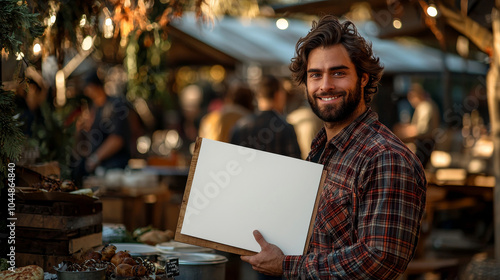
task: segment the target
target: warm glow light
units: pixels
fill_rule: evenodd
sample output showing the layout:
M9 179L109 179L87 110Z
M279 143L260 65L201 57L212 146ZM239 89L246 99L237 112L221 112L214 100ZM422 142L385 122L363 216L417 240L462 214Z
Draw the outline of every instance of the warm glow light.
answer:
M289 24L287 20L283 18L281 18L276 21L276 25L280 30L284 30L288 28Z
M55 23L56 19L56 15L54 14L50 16L50 24L53 25Z
M486 137L483 137L478 140L477 141L472 149L472 155L476 157L489 158L493 155L494 149L494 144L492 140Z
M87 15L83 14L81 19L80 21L80 25L81 27L85 26L86 22L87 22L86 17L86 16Z
M39 43L35 43L33 46L33 54L36 56L38 56L41 51L41 45Z
M210 77L216 82L221 82L224 80L225 76L225 68L220 65L215 65L210 68Z
M436 17L438 13L436 6L434 4L430 4L432 5L429 5L426 11L429 16L432 17Z
M402 24L401 20L397 19L394 19L393 22L393 27L397 29L401 29L402 28Z
M147 161L144 159L139 159L133 158L135 159L130 159L128 162L128 167L132 169L141 169L146 167L147 165Z
M434 151L431 153L431 157L430 160L432 165L437 168L442 168L449 167L451 163L452 159L451 155L447 152L441 151Z
M151 139L147 136L142 136L137 139L137 151L142 154L146 154L149 150L151 146Z
M16 60L22 60L24 56L24 53L22 52L18 52L16 55Z
M110 19L109 17L105 19L105 25L110 26L112 25L112 22L111 17Z
M180 136L176 130L170 130L166 133L165 142L164 140L165 145L169 148L175 148L179 147Z
M440 169L436 171L435 175L437 180L440 181L461 181L465 180L467 176L467 172L465 169L455 168L449 168L445 169Z
M469 162L468 167L467 169L469 173L480 173L485 171L487 167L486 161L478 159L474 159Z
M90 50L93 44L93 40L91 36L87 36L87 38L86 36L82 43L82 48L85 52L86 51Z
M109 16L107 17L106 17L103 28L103 33L104 37L109 39L110 38L114 35L113 34L114 29L112 20Z
M61 106L65 105L66 101L66 96L65 79L65 75L63 70L58 70L60 71L57 71L55 76L56 88L56 105Z

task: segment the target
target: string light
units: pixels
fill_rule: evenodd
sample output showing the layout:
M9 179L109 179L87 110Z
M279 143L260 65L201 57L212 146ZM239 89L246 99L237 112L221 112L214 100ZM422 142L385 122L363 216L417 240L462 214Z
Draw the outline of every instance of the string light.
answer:
M103 10L105 17L103 28L103 33L104 37L108 39L113 37L114 29L110 11L105 7Z
M402 24L401 20L396 18L395 20L394 18L392 25L393 23L393 27L397 29L401 29L402 28Z
M277 25L278 29L283 30L287 29L289 25L288 21L284 18L281 18L276 21L276 27Z
M438 11L435 5L434 4L430 4L427 8L426 13L427 11L427 14L431 17L436 17L438 15Z
M23 59L24 57L24 53L23 52L19 52L17 53L16 54L16 60L18 60L18 61Z
M84 27L86 25L87 21L86 15L84 14L83 14L81 19L80 22L80 27Z
M41 50L41 46L37 41L33 46L33 53L36 57L37 56L40 54Z
M65 84L66 80L65 75L63 70L58 70L56 73L55 77L56 87L56 104L57 106L61 106L65 105L66 101L66 91Z
M113 24L112 20L108 15L105 20L103 29L104 37L109 39L110 38L113 36L113 29L114 31Z
M54 14L53 13L50 17L50 24L51 26L55 23L56 19L56 15Z
M112 21L110 17L107 17L105 20L105 25L107 26L111 26L112 25Z
M86 36L82 43L82 50L86 51L90 50L93 45L93 38L90 36Z

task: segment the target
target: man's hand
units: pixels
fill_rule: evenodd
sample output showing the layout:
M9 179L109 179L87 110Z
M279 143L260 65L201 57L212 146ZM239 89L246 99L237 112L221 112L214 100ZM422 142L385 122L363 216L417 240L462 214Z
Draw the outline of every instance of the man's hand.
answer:
M282 263L284 259L284 255L280 248L273 244L268 243L263 237L259 231L255 230L253 233L255 239L261 247L261 252L255 255L251 256L241 256L241 260L242 260L251 264L253 269L259 272L267 275L280 276L283 274Z

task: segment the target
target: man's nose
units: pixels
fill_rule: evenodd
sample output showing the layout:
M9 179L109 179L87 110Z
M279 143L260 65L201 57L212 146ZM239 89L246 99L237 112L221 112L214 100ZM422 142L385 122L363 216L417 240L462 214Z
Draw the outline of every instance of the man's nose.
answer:
M334 90L335 88L334 78L329 75L325 75L321 81L321 91L326 92L328 92Z

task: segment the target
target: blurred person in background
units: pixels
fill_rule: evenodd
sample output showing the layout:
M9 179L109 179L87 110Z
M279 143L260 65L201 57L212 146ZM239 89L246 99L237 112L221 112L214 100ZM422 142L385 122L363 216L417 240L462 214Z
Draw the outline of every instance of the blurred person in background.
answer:
M243 117L253 112L254 108L254 93L246 83L239 81L233 81L230 85L224 96L221 108L210 112L203 117L200 124L199 135L201 137L219 141L226 142L226 143L230 141L230 133L237 121Z
M72 175L77 185L86 176L92 174L99 165L106 170L113 169L122 169L126 167L130 158L130 129L128 119L130 108L122 97L112 97L107 95L105 91L103 82L96 71L91 71L85 76L84 81L83 94L91 100L91 104L89 108L83 110L81 116L77 121L77 139L75 147L75 152Z
M32 65L25 70L25 76L27 83L22 83L17 86L16 91L16 103L17 107L20 112L20 119L23 123L22 127L23 133L29 137L32 137L32 127L34 123L43 123L43 117L40 108L43 103L47 101L49 89L48 83L44 79L39 71L37 71Z
M306 159L311 149L311 145L312 141L318 132L323 126L323 123L319 117L315 115L310 106L304 93L302 92L294 92L292 94L294 103L296 103L293 110L287 115L286 119L289 123L293 125L297 136L297 140L300 146L301 154L302 159Z
M296 134L293 126L287 122L283 114L286 103L286 94L280 80L272 75L263 76L257 87L256 96L258 111L238 121L233 129L230 142L234 144L283 155L297 158L301 158L301 153Z
M440 126L440 115L439 108L424 89L421 84L415 83L411 85L411 86L407 94L407 100L414 109L410 124L397 124L394 128L395 134L403 140L418 157L424 167L428 164L431 154L435 147L435 136L436 131Z

